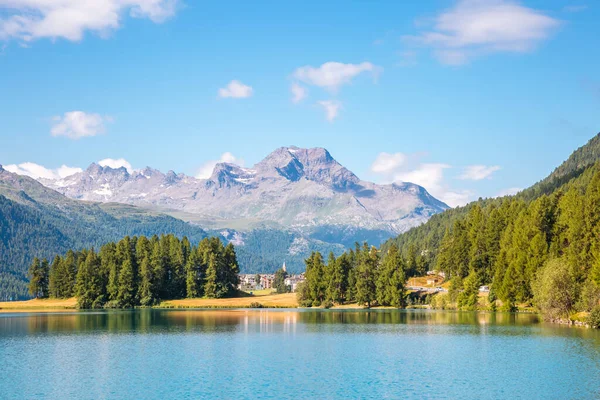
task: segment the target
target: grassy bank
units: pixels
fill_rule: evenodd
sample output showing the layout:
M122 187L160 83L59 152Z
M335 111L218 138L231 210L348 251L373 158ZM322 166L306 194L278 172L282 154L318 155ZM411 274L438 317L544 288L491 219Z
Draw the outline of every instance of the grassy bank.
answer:
M256 296L216 299L210 299L200 298L190 299L170 300L161 302L158 306L160 308L248 308L252 307L275 308L297 308L298 304L295 293L287 293L285 294L272 294Z
M77 299L74 297L67 299L35 299L24 301L4 302L0 302L0 312L50 312L74 310L76 307Z
M202 298L170 300L161 302L156 308L248 308L252 307L275 308L295 308L299 306L294 293L280 294L268 294L265 292L258 295L249 295L241 297L216 299L210 299ZM72 310L76 309L77 299L74 297L69 299L35 299L26 301L0 302L0 312L51 312Z

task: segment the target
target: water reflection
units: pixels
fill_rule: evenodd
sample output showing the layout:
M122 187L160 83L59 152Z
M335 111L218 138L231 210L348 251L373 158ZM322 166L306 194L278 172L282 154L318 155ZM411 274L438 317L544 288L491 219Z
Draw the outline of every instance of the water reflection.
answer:
M594 338L598 339L599 333L593 330L544 324L536 314L483 313L418 310L214 310L148 310L92 312L21 314L0 314L0 337L4 336L30 334L87 334L100 332L118 334L143 333L201 333L205 334L235 332L254 333L271 333L275 332L296 333L299 325L305 330L311 332L327 330L335 330L338 325L388 325L405 325L429 328L428 332L436 333L436 326L463 327L462 334L486 334L490 328L494 329L494 334L511 335L522 335L523 331L512 327L529 327L531 331L544 335L561 335Z

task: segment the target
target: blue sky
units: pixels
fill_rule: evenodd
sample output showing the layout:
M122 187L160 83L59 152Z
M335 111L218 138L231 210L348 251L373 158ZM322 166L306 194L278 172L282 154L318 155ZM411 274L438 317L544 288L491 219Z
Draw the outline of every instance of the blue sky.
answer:
M337 160L364 179L382 182L412 180L452 205L529 186L546 175L572 152L600 130L600 53L598 49L600 5L590 1L437 0L417 2L382 1L210 2L163 0L0 0L0 163L22 173L38 176L59 176L101 160L110 165L126 164L132 168L151 167L202 176L217 159L252 165L278 146L326 147Z

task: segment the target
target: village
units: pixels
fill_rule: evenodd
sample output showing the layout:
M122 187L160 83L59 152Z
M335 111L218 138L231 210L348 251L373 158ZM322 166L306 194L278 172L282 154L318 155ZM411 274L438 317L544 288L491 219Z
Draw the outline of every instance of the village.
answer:
M255 291L271 290L275 290L275 274L264 274L259 273L255 274L238 274L239 280L238 289L247 292L251 294ZM287 275L284 282L288 292L296 292L299 284L305 281L305 275L304 272L300 274ZM286 263L283 263L282 270L287 273Z

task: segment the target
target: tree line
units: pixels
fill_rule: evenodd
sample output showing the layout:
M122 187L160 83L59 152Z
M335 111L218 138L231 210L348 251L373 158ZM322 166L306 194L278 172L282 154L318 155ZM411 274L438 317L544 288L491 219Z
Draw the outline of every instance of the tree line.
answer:
M491 200L481 200L459 210L453 210L420 228L401 236L392 243L400 245L401 250L419 260L415 265L422 265L421 270L434 269L445 272L451 283L448 301L463 309L477 309L479 285L490 285L490 298L492 309L499 298L502 310L515 311L518 304L535 305L550 319L563 318L576 311L590 311L600 303L600 164L595 164L548 194L543 194L530 200L520 195Z
M39 193L52 192L26 177L21 177L27 185L22 191L11 193L11 183L10 178L7 186L1 188L0 192L8 193L8 198L0 193L0 301L28 299L28 287L27 270L35 255L52 260L55 254L64 254L68 249L99 248L106 242L119 240L126 236L174 234L180 237L186 236L195 243L208 235L199 227L165 215L156 215L126 206L78 203L63 197L55 193L50 195L58 196L56 204L51 204ZM41 200L35 202L30 195ZM0 182L4 177L0 170Z
M348 302L355 302L370 307L374 305L400 307L405 307L407 299L407 293L405 288L406 274L406 264L402 258L397 247L392 244L383 254L376 248L365 243L361 246L356 244L355 249L351 249L338 257L330 253L326 264L320 252L313 252L306 262L305 282L298 288L298 301L303 306L323 306L327 307Z
M165 299L206 297L211 298L220 298L235 294L238 281L239 268L234 247L231 243L225 246L218 237L204 238L195 248L185 236L181 240L173 235L154 236L150 238L144 236L134 237L127 236L117 242L110 242L102 246L97 253L93 248L79 251L68 250L64 256L56 256L51 263L46 259L35 258L29 269L29 293L36 298L68 298L76 295L78 308L86 309L107 308L128 308L138 306L152 306Z

